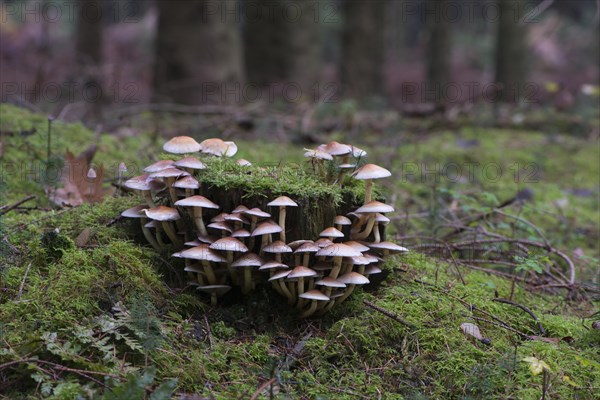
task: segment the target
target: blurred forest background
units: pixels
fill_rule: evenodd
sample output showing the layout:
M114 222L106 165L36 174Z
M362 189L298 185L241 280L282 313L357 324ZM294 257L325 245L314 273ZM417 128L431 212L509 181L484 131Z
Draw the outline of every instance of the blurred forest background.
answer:
M583 101L595 115L597 100L585 100L597 91L599 68L598 0L279 0L169 0L48 0L44 1L2 0L0 4L1 101L24 105L71 120L99 121L115 124L125 115L143 110L180 111L171 105L266 105L307 108L335 103L371 109L391 108L411 116L426 116L441 112L451 116L469 112L475 106L506 102L529 108L544 107L551 111L567 111L570 115Z

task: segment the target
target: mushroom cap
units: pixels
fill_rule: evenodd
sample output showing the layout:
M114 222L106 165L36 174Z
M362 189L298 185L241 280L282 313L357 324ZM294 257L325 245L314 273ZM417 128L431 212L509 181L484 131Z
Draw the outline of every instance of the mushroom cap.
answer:
M217 209L221 207L208 199L199 195L195 195L190 197L179 200L174 203L176 206L199 207L204 208Z
M339 169L352 169L356 167L356 164L344 163L338 166Z
M130 189L145 191L150 190L157 190L158 186L152 183L157 181L152 179L146 174L138 176L134 177L127 180L123 183L123 186Z
M251 236L257 236L275 233L278 233L282 231L282 228L277 224L272 221L267 221L260 223L254 230L251 234Z
M227 261L226 259L211 249L208 244L201 244L201 245L188 249L181 251L179 257L184 258L200 260L207 260L207 261L223 263Z
M240 166L245 167L252 166L252 163L245 159L238 159L237 161L236 159L236 164Z
M144 205L140 205L133 207L126 210L121 213L121 216L127 218L144 218L146 217L144 212L142 211L148 206Z
M248 248L240 241L235 238L231 237L226 237L218 240L213 243L209 246L212 249L224 251L237 252L247 252Z
M157 172L164 169L172 167L174 165L174 161L172 160L160 160L144 168L144 172L152 173Z
M266 263L259 267L259 270L267 270L281 268L290 269L288 268L290 267L285 264L278 262L274 261L270 261Z
M226 213L221 213L217 215L210 220L212 222L225 222L225 216L229 215Z
M369 279L357 272L352 271L346 274L344 274L338 277L338 281L345 283L347 285L362 285L370 283Z
M301 253L314 253L320 250L320 247L315 244L311 242L308 242L303 244L297 248L296 249L294 253L296 254Z
M161 226L159 221L154 220L152 220L148 222L143 226L146 228L157 228Z
M383 213L392 212L395 210L392 206L382 203L378 201L372 201L362 206L355 211L357 213Z
M368 257L361 256L357 256L359 257L353 257L351 258L353 265L367 265L371 263L370 259L366 258Z
M255 217L262 218L267 218L271 217L271 214L268 213L259 209L260 208L253 208L248 210L242 211L243 214L248 215Z
M375 221L379 223L387 224L391 221L390 218L387 217L380 213L376 213L375 217Z
M306 149L305 147L304 151L305 149L304 157L307 158L320 159L329 160L333 160L333 159L332 155L322 150L316 149Z
M149 177L152 178L168 178L172 177L189 176L190 174L186 171L180 170L176 168L172 167L167 168L150 174Z
M204 236L206 235L197 234L199 235L197 237L200 242L205 243L211 244L215 242L218 238L208 235Z
M232 287L228 285L206 285L204 286L200 286L196 287L196 290L207 293L215 293L218 295L222 295L228 292Z
M192 156L188 156L188 157L183 158L175 162L174 163L175 166L182 168L196 169L197 170L206 169L206 165L201 161L197 158Z
M230 141L224 141L218 138L211 138L207 139L200 143L201 150L203 153L210 154L220 157L224 156L231 157L236 154L238 149L234 142Z
M233 229L232 228L228 223L224 222L216 221L218 222L213 222L207 225L208 229L209 228L220 230L223 230L227 232L232 233Z
M378 267L373 265L369 265L365 270L364 273L366 275L370 275L377 274L382 272L382 269Z
M362 253L347 245L340 243L335 243L319 250L316 254L318 256L346 257L357 257L362 255Z
M327 144L318 145L317 149L325 152L333 156L350 154L352 150L351 146L337 142L338 141L332 141Z
M188 136L178 136L171 139L163 145L163 150L170 153L177 154L194 153L200 151L200 144L192 138Z
M318 301L328 301L331 299L330 298L317 289L313 289L299 295L298 297L305 299L313 300Z
M368 244L371 249L375 249L386 250L394 252L406 252L409 250L404 247L398 245L394 243L387 241L382 241L384 242L374 243L370 243Z
M290 273L287 277L289 279L309 277L317 276L317 272L307 267L303 266L296 266Z
M353 157L358 158L366 157L367 156L367 152L366 151L355 146L351 145Z
M157 207L143 210L148 218L159 221L170 221L179 220L180 216L177 209L165 206L159 206Z
M194 247L202 245L203 242L197 239L194 240L185 242L184 244L185 246Z
M344 237L344 234L340 231L334 227L328 227L320 233L319 237L326 237L330 238L333 237L335 238Z
M378 166L374 164L365 164L364 166L355 171L352 175L356 179L360 180L373 179L378 179L387 177L391 176L391 172L383 167Z
M186 177L180 179L175 182L172 186L176 188L187 189L198 189L200 186L199 182L193 177L191 176L184 176Z
M231 237L239 238L240 237L250 237L251 233L247 230L242 228L231 233Z
M240 223L248 224L249 222L250 221L246 218L240 213L230 213L232 214L227 214L224 216L224 220L227 221L242 222Z
M314 241L301 239L302 240L298 240L288 243L289 246L294 250L298 248L302 245L306 243L315 243L313 242Z
M244 255L232 263L232 267L259 267L264 264L264 260L257 255L253 253L249 253Z
M264 252L273 253L288 253L292 252L292 248L287 245L282 241L281 240L277 240L263 247L262 249Z
M281 196L268 203L267 206L273 207L277 206L282 207L296 207L299 205L287 196Z
M315 285L319 285L327 287L338 288L345 288L346 284L337 280L337 279L327 276L315 282Z
M187 272L200 273L204 273L204 270L198 266L196 265L189 265L184 267L184 271Z
M333 244L333 243L330 239L326 238L320 238L313 243L321 248L327 247Z
M380 261L381 259L371 254L367 253L363 253L363 257L364 257L370 260L371 263L375 263Z
M358 242L354 241L348 241L343 243L351 247L360 252L364 252L369 250L369 247L366 246Z
M243 213L243 212L248 210L248 208L244 205L239 205L234 209L233 209L231 213L235 214L238 213Z
M339 215L335 217L334 224L337 225L351 225L352 223L352 221L348 218L342 215Z
M287 277L287 276L292 272L288 270L284 270L274 273L268 280L268 281L272 281L282 279Z

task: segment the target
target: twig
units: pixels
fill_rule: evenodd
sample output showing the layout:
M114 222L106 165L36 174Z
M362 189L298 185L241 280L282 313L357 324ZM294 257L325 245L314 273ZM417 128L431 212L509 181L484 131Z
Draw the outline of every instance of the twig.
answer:
M33 262L30 262L27 267L25 272L20 286L19 289L17 297L17 301L20 301L22 293L25 283L27 277L31 267L32 263Z
M473 320L485 322L494 326L495 326L506 329L514 333L515 333L525 339L530 340L532 340L530 336L511 327L503 324L488 320L484 318L474 316L470 316Z
M399 317L398 315L387 310L367 300L363 300L363 303L367 306L400 323L408 327L413 328L415 326L411 324Z
M498 298L496 298L491 301L493 301L514 306L519 308L528 313L536 322L541 335L545 335L545 331L541 323L536 315L528 308L520 304L511 301L506 299Z
M204 321L206 326L207 332L207 336L209 340L209 348L212 349L213 347L213 340L211 330L211 328L206 314L204 314Z
M22 204L29 201L33 199L35 199L36 195L29 195L23 199L11 205L5 205L1 207L0 208L0 215L3 215L16 208Z
M268 386L272 385L277 382L277 378L271 378L271 379L262 384L254 393L250 398L249 400L257 400L260 395Z

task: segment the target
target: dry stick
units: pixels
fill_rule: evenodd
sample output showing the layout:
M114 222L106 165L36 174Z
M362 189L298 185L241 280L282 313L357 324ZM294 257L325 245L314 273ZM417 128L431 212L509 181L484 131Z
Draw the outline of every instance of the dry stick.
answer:
M23 199L11 205L5 205L1 207L0 208L0 215L3 215L14 209L18 207L24 203L29 201L33 199L35 199L36 195L29 195Z
M474 320L479 321L485 322L497 327L503 328L515 333L525 339L531 340L531 337L528 335L515 329L508 325L505 325L501 323L497 323L493 321L488 320L484 318L473 316L469 317Z
M519 308L528 313L536 322L541 335L543 336L546 333L541 323L536 315L528 308L520 304L511 301L506 299L498 298L496 298L491 301L493 301L514 306Z
M32 263L33 262L30 262L27 267L25 272L18 292L17 301L20 301L21 297L25 282L31 267Z
M277 378L275 377L276 378L272 378L261 385L254 393L250 398L249 400L257 400L260 395L268 386L273 385L276 381L277 383Z
M367 306L400 323L406 326L411 328L415 328L415 326L409 323L398 316L398 315L387 310L367 300L363 300L363 303Z

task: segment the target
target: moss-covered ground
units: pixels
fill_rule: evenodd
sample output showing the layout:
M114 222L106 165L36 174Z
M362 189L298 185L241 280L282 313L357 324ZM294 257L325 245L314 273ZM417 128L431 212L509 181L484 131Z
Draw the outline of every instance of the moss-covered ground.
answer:
M563 295L535 293L522 284L516 286L513 301L532 309L545 331L544 340L530 338L542 334L532 317L519 308L493 301L496 297L509 298L512 281L463 268L459 274L451 263L412 252L386 262L386 280L354 294L349 301L320 319L301 320L270 291L260 289L243 298L234 294L214 308L183 283L182 266L166 252L161 255L142 243L136 223L115 219L123 209L139 203L134 197L110 197L100 203L69 209L53 209L44 196L44 177L19 166L45 166L47 118L7 105L0 105L0 131L2 135L2 206L35 194L35 199L1 217L0 310L0 398L105 399L167 398L185 395L189 398L363 399L494 399L561 399L595 399L600 388L600 331L589 328L599 304L591 298L569 300ZM580 247L589 260L577 262L578 274L591 283L598 284L598 175L598 143L566 136L498 130L486 136L475 128L408 141L404 132L382 144L361 143L370 153L370 159L387 166L399 178L386 182L387 196L401 212L417 213L432 209L431 193L436 191L465 207L491 207L527 187L535 193L533 199L524 206L523 215L538 224L552 242L569 253ZM146 164L160 155L147 134L124 138L100 134L95 162L114 167L122 161ZM437 164L478 162L471 180L444 178L437 182L421 181L419 171L406 175L410 160ZM84 151L94 140L95 135L81 125L53 122L53 154ZM269 144L262 148L236 139L242 157L258 163L277 163L285 154L288 162L302 162L300 147ZM534 181L524 182L510 174L491 179L480 165L496 163L507 170L512 163L535 163ZM459 326L466 322L478 324L486 343L464 334ZM528 356L544 362L549 369L536 375ZM398 317L399 321L366 305L365 300ZM407 227L393 225L389 232L400 232Z

